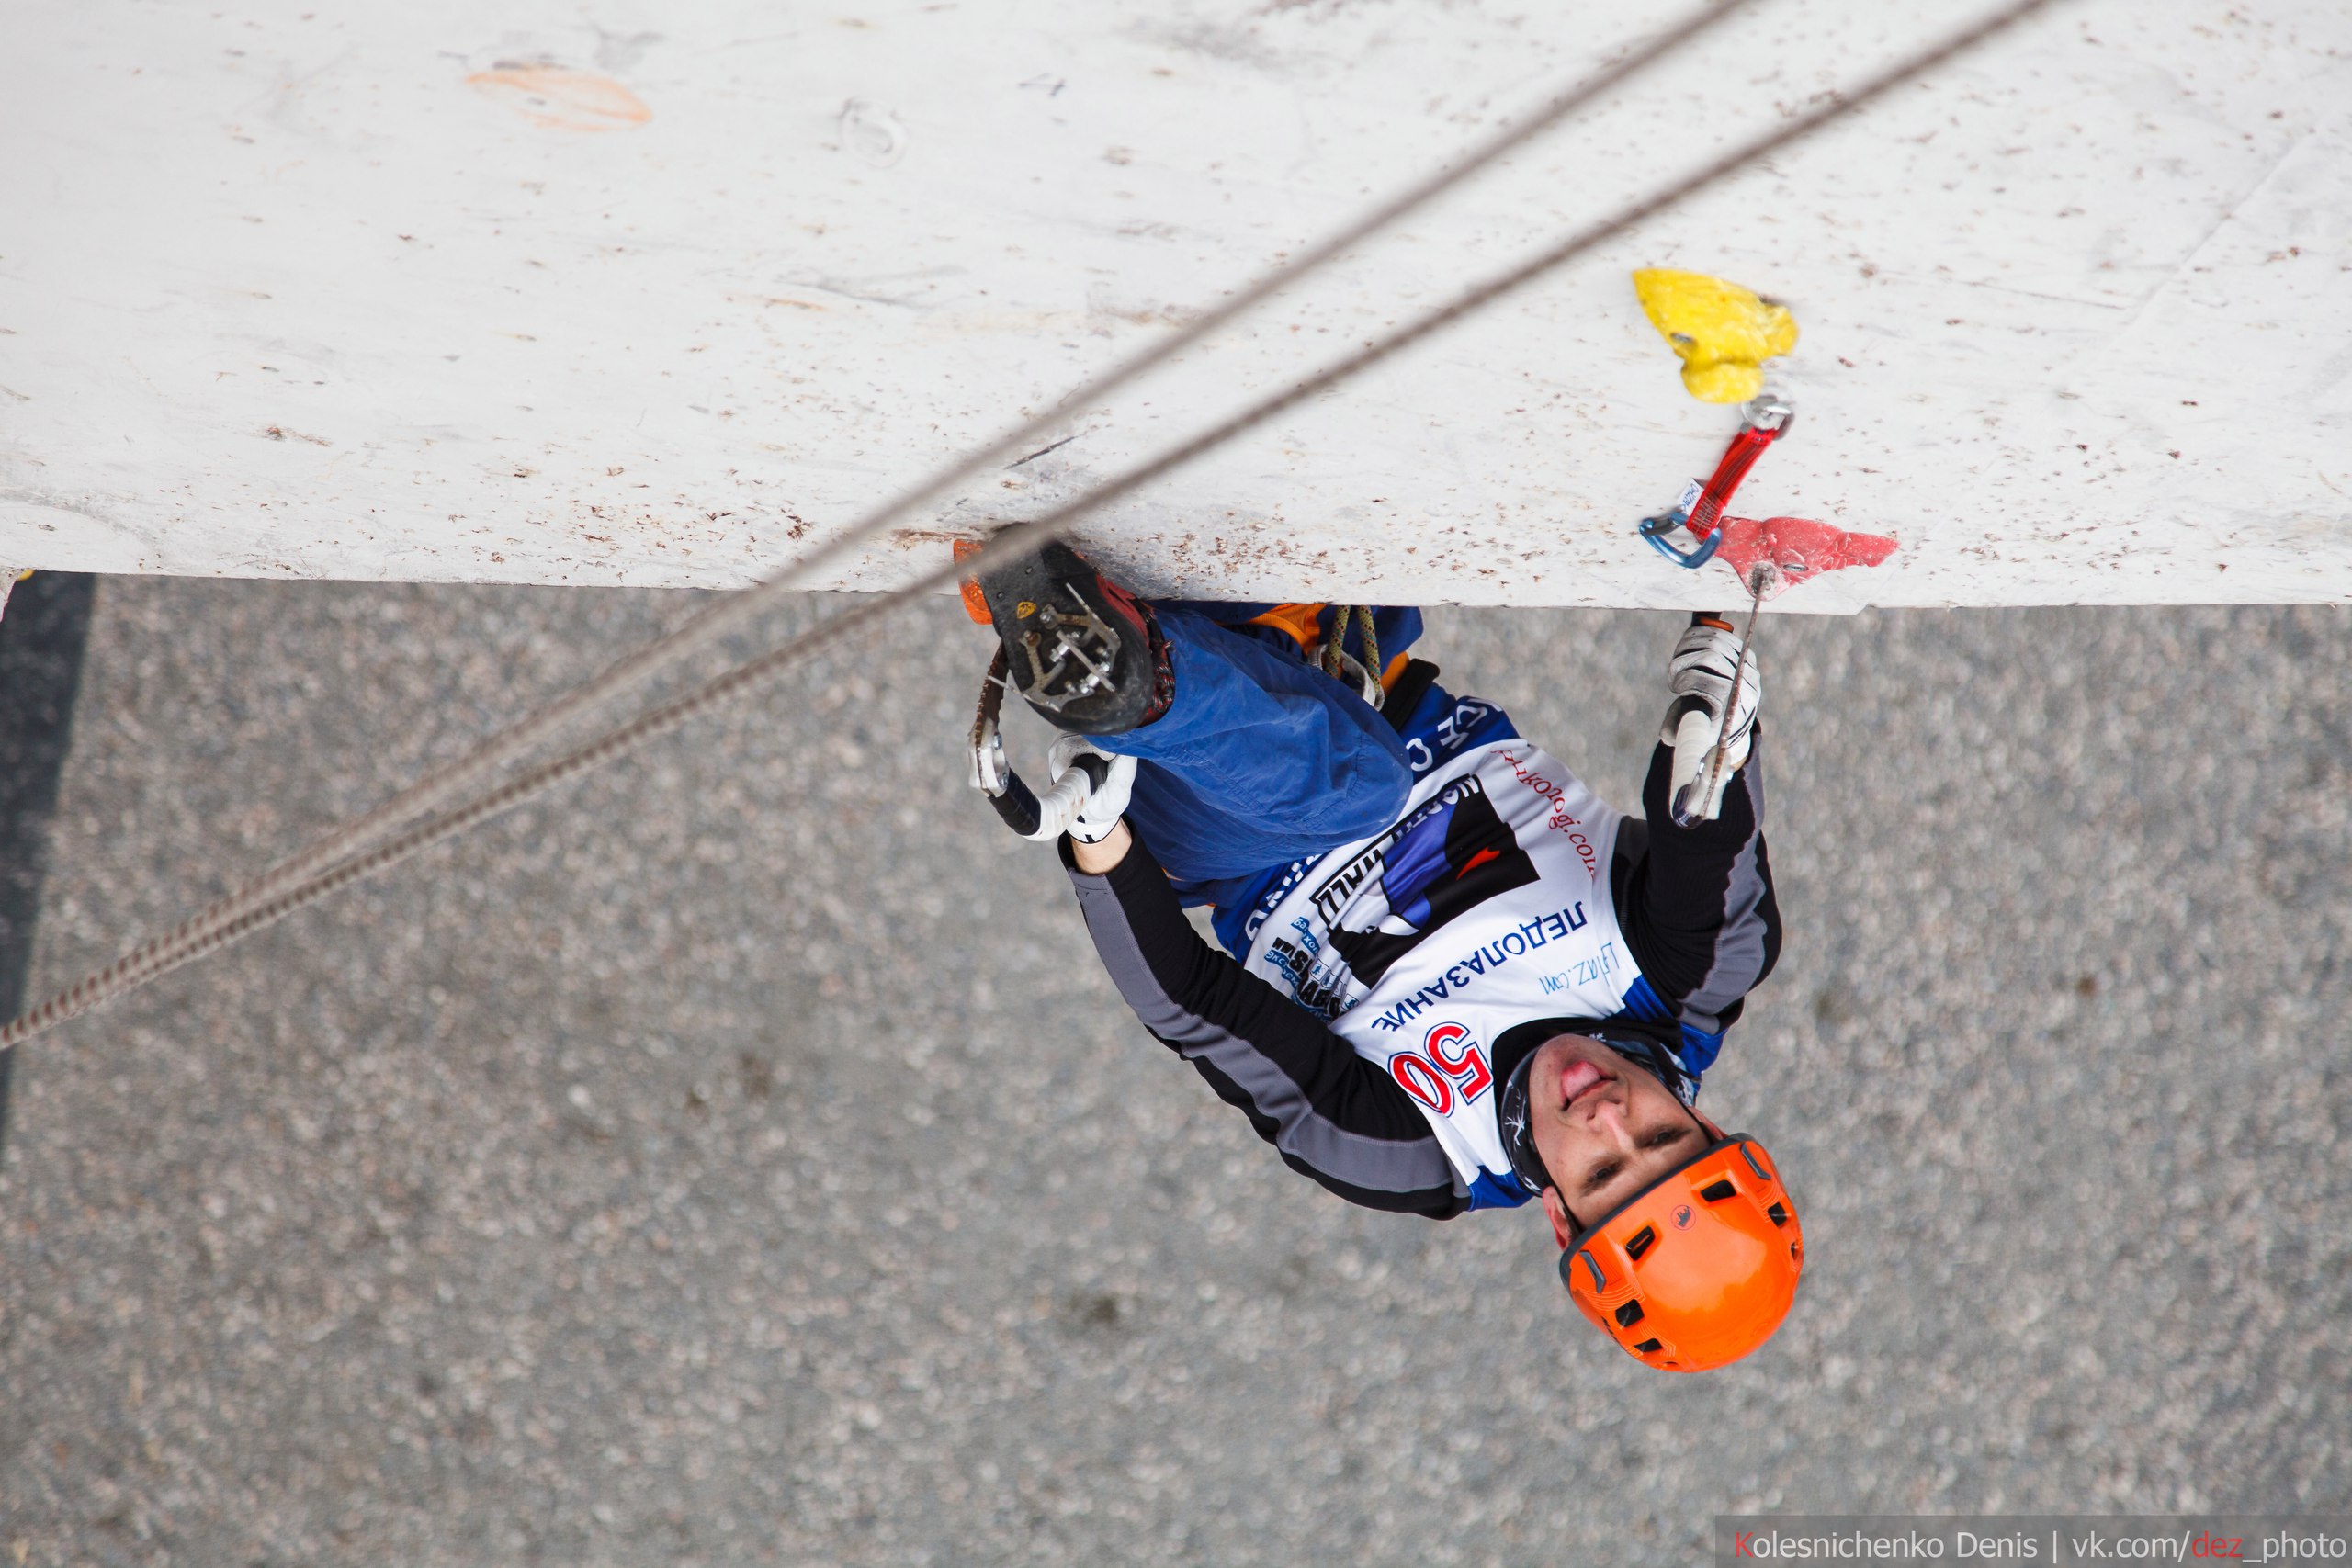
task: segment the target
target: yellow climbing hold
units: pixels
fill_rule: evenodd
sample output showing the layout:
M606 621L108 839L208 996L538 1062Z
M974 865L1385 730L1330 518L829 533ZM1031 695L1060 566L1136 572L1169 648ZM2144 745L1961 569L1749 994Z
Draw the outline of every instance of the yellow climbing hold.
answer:
M1763 388L1762 360L1788 353L1797 342L1798 329L1791 311L1739 286L1710 276L1670 269L1638 269L1632 275L1637 296L1648 319L1684 363L1682 380L1692 396L1709 403L1739 403L1756 396Z

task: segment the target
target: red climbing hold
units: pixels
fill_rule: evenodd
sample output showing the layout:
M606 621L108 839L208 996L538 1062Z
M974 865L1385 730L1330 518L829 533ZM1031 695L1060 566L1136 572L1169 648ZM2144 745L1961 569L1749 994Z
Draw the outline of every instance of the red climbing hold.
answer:
M1877 566L1897 549L1897 541L1885 536L1849 532L1821 522L1782 515L1763 520L1724 517L1716 557L1730 566L1743 582L1752 581L1751 574L1758 562L1770 562L1777 570L1777 580L1763 596L1768 598L1811 577L1851 566Z

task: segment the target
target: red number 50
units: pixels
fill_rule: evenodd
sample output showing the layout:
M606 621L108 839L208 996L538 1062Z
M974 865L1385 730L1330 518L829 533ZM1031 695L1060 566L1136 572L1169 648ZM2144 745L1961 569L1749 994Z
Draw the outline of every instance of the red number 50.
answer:
M1466 1028L1455 1023L1442 1023L1430 1030L1423 1043L1428 1057L1408 1051L1391 1057L1391 1075L1414 1098L1440 1115L1449 1113L1457 1089L1464 1103L1472 1102L1492 1086L1492 1074L1480 1048Z

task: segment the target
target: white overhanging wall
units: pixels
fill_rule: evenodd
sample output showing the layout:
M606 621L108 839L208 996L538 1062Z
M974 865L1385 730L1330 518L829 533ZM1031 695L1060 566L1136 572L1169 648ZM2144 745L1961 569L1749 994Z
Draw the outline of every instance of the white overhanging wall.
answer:
M821 9L740 0L213 4L18 0L0 83L0 563L144 573L732 586L751 581L957 451L1001 430L1668 18L1592 0L1430 6L1341 0L988 0ZM1801 412L1734 507L1895 536L1894 558L1800 585L1786 606L2352 600L2352 9L2329 0L2222 7L2079 0L1579 263L1482 318L1089 522L1083 537L1148 591L1222 597L1652 605L1723 601L1729 575L1666 565L1631 530L1714 462L1736 415L1690 400L1626 278L1643 265L1720 273L1790 304L1804 333L1781 375ZM1076 411L1074 437L875 547L836 582L880 587L944 558L950 538L1070 493L1758 130L1976 12L1910 0L1770 0L1390 239L1109 406Z

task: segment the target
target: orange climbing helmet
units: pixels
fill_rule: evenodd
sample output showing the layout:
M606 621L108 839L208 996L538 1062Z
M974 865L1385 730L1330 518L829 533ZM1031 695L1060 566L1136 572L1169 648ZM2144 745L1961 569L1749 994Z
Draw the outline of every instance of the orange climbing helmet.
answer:
M1795 1211L1764 1147L1747 1135L1732 1134L1582 1230L1560 1257L1559 1273L1576 1304L1597 1326L1645 1365L1683 1373L1712 1370L1739 1359L1771 1337L1792 1306L1803 1266L1803 1239Z

